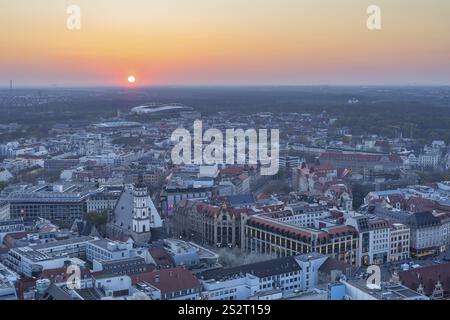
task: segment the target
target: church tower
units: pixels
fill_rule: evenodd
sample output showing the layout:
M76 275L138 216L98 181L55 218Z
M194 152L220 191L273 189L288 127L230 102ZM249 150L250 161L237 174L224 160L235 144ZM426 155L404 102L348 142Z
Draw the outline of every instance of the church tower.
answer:
M150 216L149 209L151 200L148 194L147 188L143 182L143 177L141 174L138 179L138 183L135 185L133 193L133 232L140 234L143 233L150 233Z

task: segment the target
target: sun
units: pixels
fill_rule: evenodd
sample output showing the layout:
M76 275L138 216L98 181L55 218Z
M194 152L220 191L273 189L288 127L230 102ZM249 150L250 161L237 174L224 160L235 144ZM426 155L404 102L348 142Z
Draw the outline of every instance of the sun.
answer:
M136 78L133 76L129 76L128 78L128 82L131 84L135 83L136 82Z

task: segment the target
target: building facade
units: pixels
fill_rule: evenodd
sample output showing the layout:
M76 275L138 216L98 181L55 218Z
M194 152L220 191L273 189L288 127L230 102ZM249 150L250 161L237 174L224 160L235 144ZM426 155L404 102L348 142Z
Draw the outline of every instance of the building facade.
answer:
M398 223L394 223L391 227L390 234L390 261L401 261L406 260L410 258L410 228L403 224Z
M243 216L243 236L242 249L248 252L252 252L280 257L316 252L346 263L353 265L359 265L358 253L359 243L359 238L356 229L351 226L341 225L320 229L306 228L302 228L291 225L261 215Z
M224 205L215 205L198 200L188 199L184 199L177 205L173 215L172 226L172 231L175 236L194 241L201 244L208 244L217 247L239 247L241 243L241 213L249 211L247 208L235 208Z

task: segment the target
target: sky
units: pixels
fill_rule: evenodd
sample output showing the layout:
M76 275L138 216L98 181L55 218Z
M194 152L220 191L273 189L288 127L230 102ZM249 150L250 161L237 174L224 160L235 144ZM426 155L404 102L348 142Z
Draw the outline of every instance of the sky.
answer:
M355 85L450 84L450 1L442 0L192 0L0 0L0 87L8 86L11 78L17 86L126 86L128 76L133 75L137 80L136 85ZM369 30L366 25L368 5L376 4L381 8L382 30ZM81 9L81 30L70 30L65 26L69 15L66 11L69 5L78 5Z

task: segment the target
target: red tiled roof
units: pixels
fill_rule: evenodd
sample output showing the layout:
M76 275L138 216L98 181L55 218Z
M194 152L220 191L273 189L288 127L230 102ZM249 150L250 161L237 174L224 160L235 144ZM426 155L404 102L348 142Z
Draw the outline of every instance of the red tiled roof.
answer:
M364 162L362 161L373 162L382 162L385 158L389 162L402 163L401 158L397 155L389 155L369 154L349 153L329 152L325 152L320 155L319 159L322 160L354 161L358 162L359 161Z
M141 281L145 281L151 284L161 290L161 293L164 294L185 290L192 289L196 289L200 287L200 282L189 270L179 267L178 268L168 269L155 270L151 272L141 276Z
M325 163L315 164L310 165L311 168L314 168L315 171L326 171L335 170L337 169L335 165L331 163L327 162L323 162Z
M270 199L271 195L268 193L261 193L257 195L256 198L258 200Z
M270 227L271 227L277 230L282 231L288 232L300 237L304 237L311 238L312 234L312 233L305 229L302 229L287 225L288 224L282 224L268 219L264 219L258 216L251 216L250 221L259 225Z
M376 229L389 228L390 226L388 221L387 220L377 219L375 220L370 220L368 221L368 225L370 229Z
M421 212L428 211L432 212L435 208L435 202L431 200L418 197L412 197L406 200L407 211L408 210L409 210L413 212Z
M15 240L20 240L27 237L27 235L33 233L31 232L17 232L13 233L9 233L4 237L9 237Z
M173 265L171 258L163 248L150 248L149 251L150 254L153 258L154 259L157 266L168 267Z
M236 167L230 167L223 169L220 171L220 175L223 176L231 177L235 177L239 176L244 173L244 170L242 168Z
M285 207L284 204L280 204L282 205L271 205L258 207L258 209L262 210L262 211L267 213L272 212L276 212L284 210Z
M332 235L332 236L340 234L346 234L350 233L352 234L356 234L356 230L354 227L347 225L342 225L340 226L332 227L327 230L328 234Z
M18 296L19 299L23 299L23 296L24 292L31 288L35 287L36 283L36 279L34 278L24 277L17 280L16 285L15 284L17 290Z
M404 271L399 272L399 276L401 283L411 289L416 291L420 283L424 287L424 291L427 296L431 295L435 288L437 281L441 282L444 292L447 296L450 292L450 263L435 265Z

